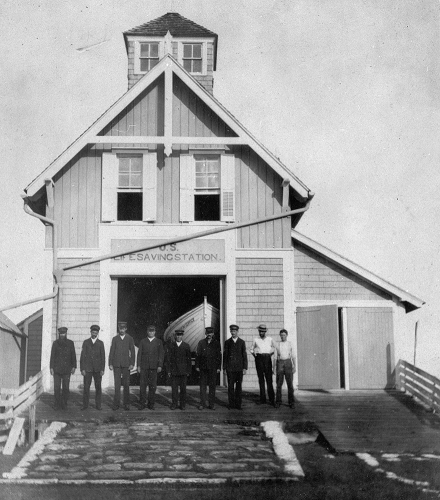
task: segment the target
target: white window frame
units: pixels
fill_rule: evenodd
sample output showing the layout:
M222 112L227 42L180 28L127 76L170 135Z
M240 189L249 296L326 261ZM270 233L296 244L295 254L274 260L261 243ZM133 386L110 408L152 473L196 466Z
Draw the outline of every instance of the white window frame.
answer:
M200 38L194 38L182 39L178 38L178 60L179 64L183 67L183 44L201 44L202 48L201 52L202 54L202 73L196 73L190 72L190 74L197 75L207 75L207 54L208 40ZM173 40L176 41L176 39Z
M215 153L208 150L202 150L189 154L180 156L180 222L196 222L199 224L207 222L235 222L235 156ZM220 160L220 184L219 188L210 190L196 189L195 180L196 176L195 169L195 155L218 155ZM218 221L195 221L195 204L194 202L196 194L220 194L220 216Z
M119 221L117 218L117 207L118 193L125 192L142 192L142 221L151 222L156 220L157 216L157 152L141 151L119 151L103 152L102 157L102 208L101 221L106 222L133 223L137 221ZM119 187L119 160L118 156L123 154L137 156L142 155L142 188Z
M145 74L149 71L141 71L140 66L140 57L141 51L140 47L141 43L158 43L159 45L158 51L159 57L159 62L163 58L164 54L164 41L163 37L137 37L134 41L134 70L135 74Z

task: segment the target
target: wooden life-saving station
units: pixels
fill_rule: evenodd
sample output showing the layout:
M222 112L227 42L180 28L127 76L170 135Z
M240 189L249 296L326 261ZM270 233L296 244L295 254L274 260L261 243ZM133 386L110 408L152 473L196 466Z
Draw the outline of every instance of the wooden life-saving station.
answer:
M128 59L128 91L25 189L25 210L46 225L46 248L53 251L53 262L40 272L54 277L54 291L44 304L41 367L46 368L57 326L66 326L79 354L83 340L89 336L90 324L99 323L107 354L119 320L126 320L137 345L145 335L147 323L155 323L160 337L169 324L204 301L204 296L220 312L219 336L222 344L229 334L228 324L240 324L240 336L250 345L258 324L267 323L270 335L277 340L279 330L286 327L297 351L298 371L294 382L300 388L323 389L381 389L394 386L395 363L411 349L412 339L400 325L408 312L420 307L424 302L297 232L314 196L308 187L246 129L212 94L217 60L217 34L175 13L170 13L123 33ZM252 356L244 383L247 388L256 388L258 383ZM70 385L77 388L83 379L77 371ZM102 383L108 387L114 383L107 369Z

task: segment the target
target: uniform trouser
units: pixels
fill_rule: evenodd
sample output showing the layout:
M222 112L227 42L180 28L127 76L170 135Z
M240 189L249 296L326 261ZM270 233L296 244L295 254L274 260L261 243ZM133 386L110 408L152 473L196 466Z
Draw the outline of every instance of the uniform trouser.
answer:
M228 400L229 406L233 407L240 408L242 403L242 389L243 371L227 371L228 393Z
M145 405L147 399L146 390L148 384L148 405L154 405L155 400L155 396L157 385L157 369L145 369L141 368L140 379L140 404Z
M283 360L277 360L276 385L277 383L276 396L276 402L281 404L281 392L284 379L285 378L288 390L288 403L289 405L294 403L293 377L293 365L291 359Z
M274 392L272 378L272 369L271 354L257 354L255 358L256 368L259 383L260 391L260 402L265 403L266 399L265 383L266 381L268 395L270 403L274 404Z
M130 372L129 367L113 367L114 377L114 387L115 391L114 396L114 405L119 407L120 403L121 376L122 377L123 393L123 405L130 405L129 380Z
M215 403L215 398L217 375L217 369L200 369L200 400L202 405L206 406L206 398L207 386L209 387L209 391L208 404L212 407Z
M179 399L179 387L180 389L180 407L185 406L186 402L186 397L187 375L185 374L183 375L172 375L171 379L172 395L172 404L177 406Z
M87 407L89 403L90 389L92 379L93 377L95 389L95 403L97 408L101 408L101 398L102 394L101 383L102 377L100 372L86 372L84 379L83 402L83 406Z
M64 374L54 373L54 388L55 408L66 408L69 396L70 374ZM62 391L60 390L62 385Z

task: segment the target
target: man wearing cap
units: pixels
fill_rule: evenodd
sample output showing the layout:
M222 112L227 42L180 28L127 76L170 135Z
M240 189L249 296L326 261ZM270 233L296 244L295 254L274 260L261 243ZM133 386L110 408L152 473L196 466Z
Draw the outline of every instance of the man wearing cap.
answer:
M238 337L239 326L232 324L229 326L231 337L225 341L223 356L223 369L226 373L228 386L228 408L242 410L242 385L243 375L247 373L248 363L245 341Z
M80 369L84 379L83 402L82 410L87 409L89 404L89 398L91 382L93 377L95 389L95 401L96 409L101 410L101 399L102 393L101 386L101 382L105 367L105 354L104 343L98 339L100 328L98 325L92 325L90 328L91 337L83 342L80 359Z
M171 376L172 397L172 403L170 407L173 411L178 407L179 399L180 401L180 409L185 411L186 403L186 393L187 377L190 376L192 367L191 356L191 352L189 344L183 341L184 330L179 329L175 331L175 340L169 346L166 353L166 366L169 378ZM179 387L180 389L180 398L179 397Z
M265 381L267 386L267 391L269 399L269 403L274 406L275 404L275 398L272 377L272 362L271 358L275 351L275 347L272 338L266 336L267 328L265 324L260 324L258 327L259 337L254 338L251 351L255 359L256 370L257 372L260 390L260 397L259 404L266 404L266 400Z
M137 370L140 375L140 404L139 411L145 408L147 399L146 390L148 384L148 403L147 407L151 410L154 410L156 387L157 389L157 374L162 371L164 360L164 349L162 341L156 338L156 329L154 325L147 326L147 337L142 339L140 343L137 358Z
M295 358L292 344L287 339L288 333L286 329L282 329L280 332L280 337L281 341L276 345L277 366L276 375L276 407L279 407L282 401L282 397L281 392L284 378L285 378L288 390L288 403L291 409L294 407L294 399L293 378L296 368Z
M118 322L118 335L113 337L109 356L109 369L114 371L114 384L115 388L113 410L117 410L120 405L120 399L121 377L122 377L124 408L127 412L130 408L129 379L130 373L135 363L135 351L133 338L127 332L127 322Z
M213 410L215 407L215 395L217 378L217 374L220 373L221 365L221 347L219 342L214 337L214 329L211 327L205 327L205 339L200 340L197 347L196 356L196 364L195 362L196 371L200 372L200 401L199 410L206 408L206 400L207 384L209 387L208 408Z
M67 333L68 329L65 326L58 328L59 338L53 342L50 359L50 372L54 379L54 393L55 403L54 407L56 410L61 409L67 409L67 403L69 396L69 392L70 376L74 374L77 366L75 349L73 341L67 338ZM62 394L61 392L62 385Z

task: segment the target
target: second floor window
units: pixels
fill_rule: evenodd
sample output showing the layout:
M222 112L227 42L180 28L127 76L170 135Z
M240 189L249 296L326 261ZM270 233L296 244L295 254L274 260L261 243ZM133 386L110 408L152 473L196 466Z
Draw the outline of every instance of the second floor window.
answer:
M142 188L143 184L142 179L142 167L143 169L142 155L119 155L118 158L119 163L118 174L117 218L117 220L142 220Z
M202 73L202 43L183 43L183 66L185 70L191 73Z
M146 72L152 69L159 61L159 43L147 42L149 43L140 43L140 69L142 72Z

